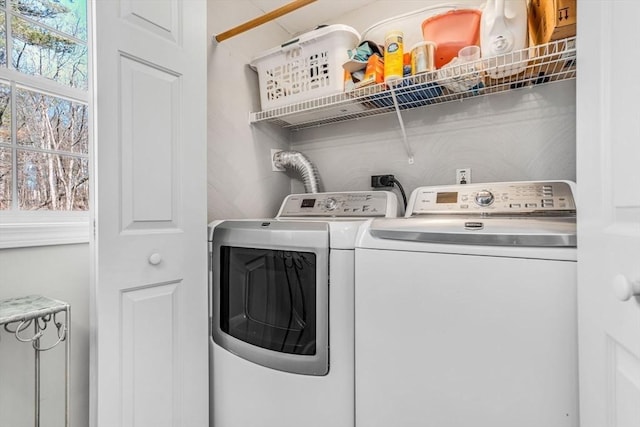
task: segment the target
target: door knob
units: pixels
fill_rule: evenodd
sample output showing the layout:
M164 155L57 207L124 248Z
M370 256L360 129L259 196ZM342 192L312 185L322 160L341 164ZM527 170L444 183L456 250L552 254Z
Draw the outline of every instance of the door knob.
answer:
M628 301L631 297L636 296L640 296L640 281L630 281L628 278L621 274L618 274L613 281L613 289L614 293L619 300L624 301Z
M162 260L162 256L158 253L153 253L153 254L149 256L148 261L151 265L158 265Z

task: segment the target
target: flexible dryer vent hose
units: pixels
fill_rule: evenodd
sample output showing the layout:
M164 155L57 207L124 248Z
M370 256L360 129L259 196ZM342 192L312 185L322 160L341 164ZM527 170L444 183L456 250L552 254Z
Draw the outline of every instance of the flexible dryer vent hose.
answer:
M320 188L318 172L313 164L303 153L296 151L281 151L274 154L274 163L276 166L295 170L301 177L303 181L306 193L316 193L320 192Z

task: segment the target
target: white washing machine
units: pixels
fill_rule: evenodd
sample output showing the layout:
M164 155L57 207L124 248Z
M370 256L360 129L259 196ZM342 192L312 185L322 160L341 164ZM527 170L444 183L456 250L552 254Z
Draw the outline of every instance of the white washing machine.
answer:
M215 222L210 225L211 281L210 365L211 377L211 423L213 427L354 427L354 246L358 228L369 218L397 216L397 199L392 192L364 192L288 195L275 219Z
M576 303L576 223L573 182L513 182L417 188L412 194L405 219L376 219L362 228L356 246L355 336L356 340L356 427L578 427L578 385Z

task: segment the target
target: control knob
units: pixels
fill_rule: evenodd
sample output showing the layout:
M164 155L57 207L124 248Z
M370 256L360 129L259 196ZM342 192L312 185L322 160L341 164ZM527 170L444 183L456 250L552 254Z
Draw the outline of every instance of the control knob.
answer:
M338 203L336 199L334 198L329 198L325 201L324 205L325 209L331 211L335 210L338 206Z
M475 201L478 205L483 207L490 206L494 201L494 196L490 191L486 190L482 190L477 193L475 197Z

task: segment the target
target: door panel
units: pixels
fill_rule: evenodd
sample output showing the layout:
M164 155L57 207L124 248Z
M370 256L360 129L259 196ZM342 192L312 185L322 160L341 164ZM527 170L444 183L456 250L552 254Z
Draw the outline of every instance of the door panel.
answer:
M177 131L181 128L180 119L180 77L175 73L146 64L137 59L121 56L121 74L120 99L122 147L122 157L123 229L149 228L152 221L154 228L176 227L176 216L179 212L179 169L178 154L180 150Z
M621 275L630 281L640 280L640 176L635 169L640 153L640 116L638 104L640 85L633 72L621 71L636 69L640 64L637 56L628 53L635 50L639 34L635 17L640 11L640 2L626 0L606 2L581 2L578 9L579 29L578 73L577 112L578 256L581 427L635 427L640 425L640 296L623 301L617 298L612 286L617 275Z
M611 399L608 403L609 411L609 425L616 426L635 426L640 425L640 385L637 380L640 379L640 360L637 356L620 345L618 340L610 338L607 341L608 353L608 362L610 370L608 373L610 388L607 392Z
M180 25L179 15L182 9L182 2L178 0L166 1L132 0L124 0L121 2L122 8L122 17L132 24L172 41L179 41Z
M610 27L606 27L604 37L609 37L612 44L607 46L607 52L603 55L606 62L603 66L610 65L609 76L602 75L610 80L603 84L610 87L604 95L606 105L610 105L610 125L606 125L605 130L608 134L603 138L603 146L607 157L611 158L610 171L612 175L611 188L613 195L613 205L617 211L640 206L640 174L636 172L637 163L640 158L640 119L638 104L640 93L640 85L636 76L631 72L616 72L616 70L633 70L639 65L638 57L628 53L636 50L637 37L640 33L636 29L634 37L630 37L630 29L637 27L637 17L632 15L640 10L632 1L621 1L617 0L607 6L611 9L605 14L615 20ZM617 223L616 217L613 223ZM636 218L636 228L638 223Z
M181 377L179 368L181 355L180 346L180 294L183 286L180 282L163 284L147 288L129 290L122 293L121 302L122 310L120 323L124 326L122 336L122 397L123 427L164 425L167 420L174 420L180 414L178 407ZM154 317L156 313L163 313L163 316Z
M95 101L95 202L96 235L93 247L95 280L93 291L92 396L92 427L141 426L167 427L207 426L208 418L206 184L206 0L119 0L93 2L95 31L94 97Z

